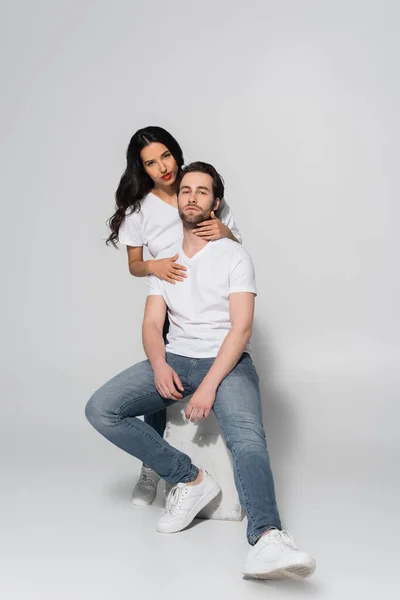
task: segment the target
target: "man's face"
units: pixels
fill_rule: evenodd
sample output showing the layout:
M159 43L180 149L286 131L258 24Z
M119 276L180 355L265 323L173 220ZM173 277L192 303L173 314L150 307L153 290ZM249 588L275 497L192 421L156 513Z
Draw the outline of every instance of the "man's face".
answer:
M182 179L178 196L178 205L179 215L183 222L191 228L195 228L197 224L210 218L210 214L212 210L216 210L219 204L219 199L214 201L212 185L213 181L211 176L207 174L198 172L186 173Z

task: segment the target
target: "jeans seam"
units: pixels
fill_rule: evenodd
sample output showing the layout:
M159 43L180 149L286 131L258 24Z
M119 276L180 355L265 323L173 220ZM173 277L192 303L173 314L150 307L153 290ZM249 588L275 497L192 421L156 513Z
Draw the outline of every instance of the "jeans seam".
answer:
M239 480L241 485L246 504L246 511L247 517L251 519L252 526L255 527L255 520L249 508L249 500L244 487L242 478L240 472L239 466L237 461L235 452L232 447L230 451L235 462ZM226 432L221 422L219 422L222 431L227 444L229 444L229 437ZM214 411L215 413L215 408Z
M125 425L134 429L141 434L143 434L149 439L157 443L159 448L170 456L177 461L177 462L181 467L182 465L180 459L176 457L176 455L167 448L163 447L163 445L155 438L151 436L145 431L140 430L135 423L130 423L130 422L126 420L133 417L125 417L121 419L121 423L123 421ZM193 466L193 464L191 461L191 466ZM138 417L134 417L132 418L136 418Z
M198 387L194 385L194 383L189 380L190 376L190 373L197 363L197 360L199 359L192 358L187 373L187 381L189 386L193 389L193 394L196 390L197 388Z
M255 521L254 517L251 512L249 506L249 500L243 484L243 480L241 475L239 466L236 458L236 454L232 449L232 456L234 457L236 465L238 476L239 479L242 487L244 498L245 496L246 504L246 512L249 518L249 516L250 516L253 527L255 526Z

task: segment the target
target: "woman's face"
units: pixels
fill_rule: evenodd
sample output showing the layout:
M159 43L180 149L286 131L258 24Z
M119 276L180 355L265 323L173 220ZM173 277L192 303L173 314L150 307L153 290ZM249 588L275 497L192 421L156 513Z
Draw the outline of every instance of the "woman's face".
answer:
M141 150L140 155L145 172L146 172L157 186L169 186L175 183L178 170L178 166L172 154L164 144L156 142L153 142Z

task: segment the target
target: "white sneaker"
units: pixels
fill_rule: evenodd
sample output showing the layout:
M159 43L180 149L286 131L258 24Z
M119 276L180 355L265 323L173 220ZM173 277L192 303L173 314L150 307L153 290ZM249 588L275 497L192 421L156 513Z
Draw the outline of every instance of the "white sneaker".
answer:
M282 531L274 529L261 537L257 542L249 551L244 567L243 574L254 578L263 579L299 579L304 578L310 575L315 571L316 565L315 560L307 553L298 551L290 534L286 531Z
M143 464L139 478L139 479L133 491L132 498L133 505L150 505L154 500L157 493L157 488L160 478L160 476L148 467Z
M200 484L190 485L186 485L183 483L179 483L171 489L167 497L166 502L165 514L160 519L157 524L157 530L162 533L174 533L180 531L188 526L202 509L217 496L220 491L220 485L205 471L203 471L203 479Z

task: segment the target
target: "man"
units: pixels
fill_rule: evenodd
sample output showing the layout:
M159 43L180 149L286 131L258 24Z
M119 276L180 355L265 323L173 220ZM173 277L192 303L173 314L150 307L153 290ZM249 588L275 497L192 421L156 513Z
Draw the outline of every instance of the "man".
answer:
M167 498L165 513L158 522L157 529L163 533L178 532L188 526L195 517L220 491L219 485L208 473L192 463L190 457L174 448L138 417L162 409L192 394L186 409L186 417L192 421L207 418L213 409L233 459L235 482L241 503L247 514L247 538L251 546L242 573L255 578L307 577L315 570L315 561L308 554L298 551L290 535L282 530L275 498L274 485L262 422L260 394L257 374L250 355L250 345L256 290L253 265L250 256L243 247L227 238L209 242L198 234L197 224L211 218L224 194L223 182L214 168L206 163L196 162L184 168L178 181L178 208L183 226L183 240L165 252L166 257L178 252L180 264L187 266L187 277L178 284L162 281L153 276L148 277L148 295L143 323L143 343L148 360L129 368L113 378L93 395L86 407L87 418L96 429L116 445L139 459L173 486ZM165 347L162 332L167 309L170 328Z

